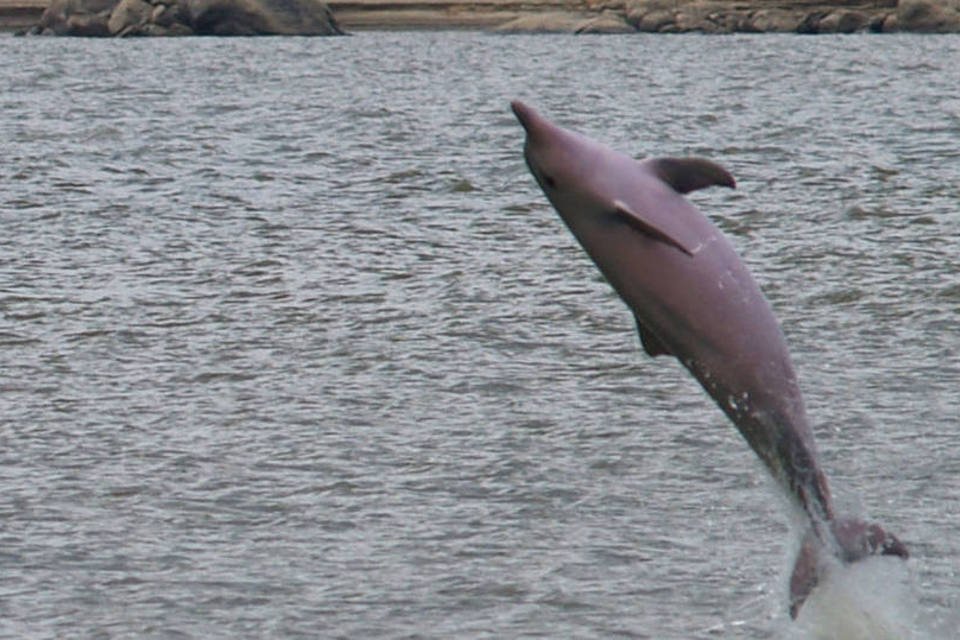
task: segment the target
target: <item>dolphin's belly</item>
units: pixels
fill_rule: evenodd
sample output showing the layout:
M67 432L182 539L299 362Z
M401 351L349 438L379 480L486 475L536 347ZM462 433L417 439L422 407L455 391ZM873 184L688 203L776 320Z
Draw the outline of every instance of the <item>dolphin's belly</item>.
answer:
M707 392L743 432L750 414L775 417L765 420L768 429L793 430L801 440L812 442L798 383L781 329L765 297L729 244L722 237L716 244L691 258L663 245L643 252L627 242L617 251L608 251L597 263L644 328L652 333L695 377ZM761 446L758 438L747 436L751 443Z

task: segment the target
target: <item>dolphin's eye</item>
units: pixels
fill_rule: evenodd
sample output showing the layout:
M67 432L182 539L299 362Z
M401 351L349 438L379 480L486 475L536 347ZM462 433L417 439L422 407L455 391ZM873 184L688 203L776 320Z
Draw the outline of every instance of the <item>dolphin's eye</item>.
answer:
M552 189L556 189L556 183L554 179L550 176L544 173L541 173L541 178L544 185Z

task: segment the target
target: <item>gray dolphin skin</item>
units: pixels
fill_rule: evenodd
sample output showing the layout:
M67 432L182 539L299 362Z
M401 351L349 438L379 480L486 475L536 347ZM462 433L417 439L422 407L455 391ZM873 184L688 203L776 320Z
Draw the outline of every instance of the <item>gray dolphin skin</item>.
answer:
M727 238L682 195L712 185L735 188L735 180L725 168L702 158L656 158L639 161L577 133L553 124L527 105L515 100L510 106L527 134L523 153L531 173L576 239L634 314L642 346L650 356L672 355L692 374L740 432L810 525L790 580L790 615L795 618L825 569L823 551L847 563L872 555L909 556L904 545L877 525L836 516L805 411L802 395L781 328L768 302Z

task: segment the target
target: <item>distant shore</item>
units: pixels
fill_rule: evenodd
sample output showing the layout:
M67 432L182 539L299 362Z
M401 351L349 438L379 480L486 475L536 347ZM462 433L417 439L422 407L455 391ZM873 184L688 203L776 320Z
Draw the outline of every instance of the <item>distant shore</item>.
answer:
M668 33L697 32L708 33L759 32L833 33L909 31L916 32L960 32L960 0L717 0L333 0L328 3L339 25L346 31L375 30L490 30L517 32L625 33L634 31ZM0 0L0 31L24 31L38 23L50 0Z
M48 4L48 0L0 0L0 31L16 31L29 28L39 22L40 17Z

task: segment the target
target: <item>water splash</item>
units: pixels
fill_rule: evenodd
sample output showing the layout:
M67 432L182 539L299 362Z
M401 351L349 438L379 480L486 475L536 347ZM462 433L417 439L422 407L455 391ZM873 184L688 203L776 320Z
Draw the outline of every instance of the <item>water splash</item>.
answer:
M797 620L792 638L799 640L928 640L935 637L921 627L916 613L919 609L918 597L904 564L883 558L875 558L848 565L833 562L824 578L807 601Z

